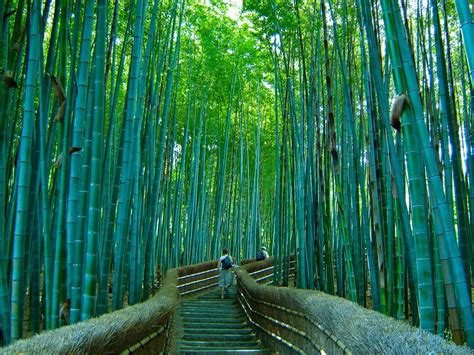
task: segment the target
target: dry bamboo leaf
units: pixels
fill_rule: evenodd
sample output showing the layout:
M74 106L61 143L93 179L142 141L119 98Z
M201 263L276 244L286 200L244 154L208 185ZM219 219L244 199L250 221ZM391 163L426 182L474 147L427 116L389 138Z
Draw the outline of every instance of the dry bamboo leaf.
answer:
M61 153L57 158L55 162L54 163L55 168L57 169L61 168L62 164L62 160L63 154Z
M20 36L19 34L18 38L14 44L11 49L12 51L19 52L21 47L22 39L23 39L24 31L22 28L20 31Z
M6 12L3 16L3 20L5 20L10 16L16 13L17 10L15 9L16 10L12 10L8 12Z
M50 77L54 92L56 97L59 102L63 103L66 101L66 97L64 91L64 90L58 77L57 79L54 75L50 74Z
M64 117L66 106L66 102L64 101L60 107L60 108L54 119L54 122L62 122Z
M403 112L406 107L410 105L410 101L407 95L405 94L401 94L394 99L392 103L391 110L391 126L395 129L400 132L401 128L401 117Z
M11 71L6 71L5 74L5 80L6 84L9 89L12 88L18 88L18 84L17 83L13 77L13 75Z
M79 147L70 147L69 150L69 154L74 154L72 153L80 151L83 149Z

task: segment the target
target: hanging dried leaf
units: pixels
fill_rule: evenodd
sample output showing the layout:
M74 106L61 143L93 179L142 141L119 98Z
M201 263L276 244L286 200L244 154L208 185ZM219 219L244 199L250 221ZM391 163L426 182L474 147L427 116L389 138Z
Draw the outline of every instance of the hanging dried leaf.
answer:
M10 16L16 13L17 10L15 9L16 10L12 10L8 12L4 13L3 18L3 20L5 20Z
M394 99L392 103L391 110L391 126L399 132L401 131L401 117L403 112L406 107L410 105L410 101L407 95L403 94L401 94Z
M59 102L63 103L66 101L66 97L64 91L64 90L58 77L57 79L54 75L50 74L50 77L53 89L56 97Z
M17 83L13 77L13 75L11 71L6 71L5 74L5 80L6 84L9 89L12 88L18 88L18 84Z
M18 38L14 44L11 49L16 52L20 52L21 45L24 33L24 31L25 30L21 29L20 34L18 37Z
M62 162L63 154L61 153L57 158L55 162L54 163L55 168L57 169L61 168L62 164Z
M66 102L64 101L60 107L60 108L54 119L54 122L62 122L64 117L66 106Z
M78 147L70 147L69 150L69 154L73 154L74 153L82 150L82 148Z

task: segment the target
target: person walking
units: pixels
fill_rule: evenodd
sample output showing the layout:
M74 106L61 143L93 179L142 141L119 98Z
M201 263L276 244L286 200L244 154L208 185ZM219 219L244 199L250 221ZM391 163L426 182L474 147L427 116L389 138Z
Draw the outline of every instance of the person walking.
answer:
M257 250L256 260L259 261L264 260L269 258L269 256L265 246L262 246L260 250L258 252Z
M224 290L231 286L232 282L232 273L231 269L233 265L233 258L229 255L228 250L224 248L222 251L222 255L219 259L217 265L219 272L219 287L221 287L221 299L225 298L224 297Z

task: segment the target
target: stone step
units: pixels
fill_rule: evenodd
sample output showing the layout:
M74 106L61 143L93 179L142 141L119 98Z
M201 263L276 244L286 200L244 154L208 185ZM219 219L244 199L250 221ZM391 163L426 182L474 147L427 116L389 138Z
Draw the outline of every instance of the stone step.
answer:
M241 311L237 309L232 309L228 310L224 309L209 309L209 310L197 308L195 309L181 309L178 313L178 315L185 316L199 316L197 317L204 316L210 318L223 319L237 317L242 315Z
M217 307L234 305L235 306L239 306L239 304L237 300L228 298L223 300L219 299L216 303L216 300L208 299L198 299L191 301L185 301L180 304L183 306L195 305L210 306L215 306Z
M255 335L250 333L251 334L234 334L231 330L226 334L217 334L212 332L210 333L204 333L190 334L186 332L183 336L183 340L196 341L208 341L237 342L241 342L255 340Z
M218 341L206 341L182 340L177 343L177 349L184 347L182 346L197 348L195 349L202 348L206 348L229 349L233 349L250 348L260 346L260 342L258 340L244 341L228 341L224 342Z
M242 310L241 306L237 302L233 303L228 303L212 302L206 303L208 302L202 303L204 302L197 302L193 304L182 304L179 309L188 309L192 308L197 309L223 309L238 310Z
M197 300L196 301L191 304L192 303L183 303L182 302L181 307L193 307L212 308L239 308L240 310L240 306L237 301L229 300L207 301Z
M192 302L187 301L181 303L181 306L187 307L192 306L198 306L214 308L225 307L238 307L240 306L237 300L231 299L222 299L224 300L218 299L220 300L196 300Z
M224 297L222 300L220 294L218 295L207 296L205 297L200 297L199 300L206 301L221 301L230 300L234 300L236 299L236 295L234 294L228 294L224 293Z
M221 294L220 292L218 293L214 293L206 295L201 296L197 299L202 300L210 300L221 299ZM228 292L224 292L224 299L229 299L236 298L237 294L237 292L233 292L229 291Z
M187 321L177 322L177 326L181 325L185 328L190 328L197 329L195 328L206 329L223 329L223 327L222 323L205 321L205 320L200 321L202 322L196 321ZM226 329L239 329L248 328L249 324L246 322L242 322L240 323L226 323Z
M212 319L213 319L218 323L220 320L222 325L224 325L227 323L236 323L245 322L247 319L242 315L231 317L210 317L209 314L196 314L190 313L192 314L183 314L181 315L184 320L204 320L208 321Z
M206 313L210 315L210 316L214 316L218 317L222 314L237 314L242 313L242 309L241 308L236 306L226 307L206 308L208 307L195 307L187 306L185 307L181 307L178 312L181 313Z
M191 327L182 327L178 328L184 333L187 334L200 334L198 335L205 334L231 334L238 335L236 334L243 335L248 335L253 334L253 330L249 327L245 328L232 328L228 329L216 328L203 328L195 327L197 328Z
M259 347L254 348L238 349L227 349L205 348L201 348L199 349L183 347L176 351L176 353L189 355L196 354L201 354L203 353L216 355L223 354L227 355L236 354L253 354L257 355L262 354L269 354L273 353L270 350L262 349Z

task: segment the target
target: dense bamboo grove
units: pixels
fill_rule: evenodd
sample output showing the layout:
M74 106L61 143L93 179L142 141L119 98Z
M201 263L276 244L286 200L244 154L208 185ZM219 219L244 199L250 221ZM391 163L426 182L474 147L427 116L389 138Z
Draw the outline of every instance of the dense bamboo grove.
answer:
M0 32L0 322L4 345L36 332L61 326L60 305L71 298L70 322L78 322L149 298L157 277L171 267L215 259L226 246L238 260L255 256L256 249L265 244L277 259L277 284L288 285L288 256L297 255L296 287L323 290L474 347L471 291L474 263L474 146L473 131L474 29L472 9L465 0L411 0L245 1L237 19L232 19L225 2L188 0L73 1L7 0L0 2L3 23Z

